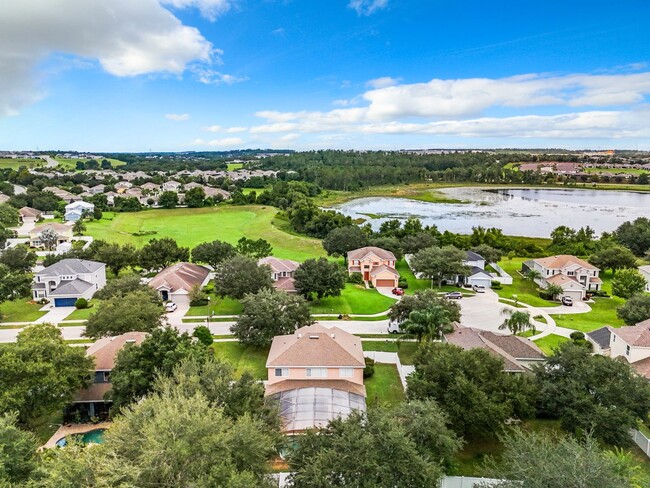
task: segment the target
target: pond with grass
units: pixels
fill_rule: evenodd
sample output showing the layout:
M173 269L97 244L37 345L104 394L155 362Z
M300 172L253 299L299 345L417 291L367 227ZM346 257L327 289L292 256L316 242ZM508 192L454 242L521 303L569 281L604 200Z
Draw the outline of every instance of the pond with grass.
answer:
M410 217L418 217L425 225L436 225L440 230L468 234L476 226L501 228L506 235L516 235L532 237L549 237L552 230L561 225L577 228L588 225L599 233L612 231L624 222L640 217L650 217L650 193L624 191L569 189L487 189L462 187L438 190L447 196L466 203L433 203L393 197L376 197L355 199L337 206L337 210L355 219L362 218L371 224L374 229L378 229L382 222L391 219L405 220Z

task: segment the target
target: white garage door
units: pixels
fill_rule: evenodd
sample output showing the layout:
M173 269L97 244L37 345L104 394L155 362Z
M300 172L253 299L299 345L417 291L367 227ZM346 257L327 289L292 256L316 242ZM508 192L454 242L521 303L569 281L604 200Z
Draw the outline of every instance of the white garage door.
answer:
M490 289L491 285L491 279L490 279L478 277L474 278L469 278L468 280L468 284L472 286L476 285L480 285Z
M582 292L578 290L573 290L575 291L566 291L561 295L563 296L567 296L571 298L576 302L580 302L582 299Z

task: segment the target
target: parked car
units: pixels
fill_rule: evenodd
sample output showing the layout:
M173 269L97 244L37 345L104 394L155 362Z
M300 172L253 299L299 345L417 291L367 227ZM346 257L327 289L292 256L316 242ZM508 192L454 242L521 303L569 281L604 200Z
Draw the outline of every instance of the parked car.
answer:
M401 322L390 320L389 322L388 329L387 329L390 334L393 334L404 333L404 332L401 327Z
M485 286L481 285L473 285L472 290L477 293L485 293Z
M177 308L177 304L173 302L168 302L165 306L165 311L169 313L170 312L174 312Z
M563 296L561 301L563 305L568 306L572 306L573 304L573 300L571 297L567 296Z
M463 294L460 292L450 292L446 294L445 293L445 298L450 299L461 299L463 298Z
M392 294L395 295L400 296L404 295L404 290L401 288L396 288L392 289Z

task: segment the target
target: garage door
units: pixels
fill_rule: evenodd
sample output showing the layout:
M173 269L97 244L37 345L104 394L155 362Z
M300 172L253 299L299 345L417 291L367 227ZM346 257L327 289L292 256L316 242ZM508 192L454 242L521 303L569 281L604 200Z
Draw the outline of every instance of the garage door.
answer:
M68 307L75 306L76 299L74 298L55 298L54 302L54 306L57 307Z
M394 287L395 285L395 281L390 279L385 279L381 280L377 280L376 283L376 287Z
M573 302L578 302L582 300L582 292L580 291L564 291L562 295L562 296L566 296L570 297L575 301Z
M487 288L491 288L491 279L483 278L473 278L468 280L468 284L472 285L478 285L483 286Z

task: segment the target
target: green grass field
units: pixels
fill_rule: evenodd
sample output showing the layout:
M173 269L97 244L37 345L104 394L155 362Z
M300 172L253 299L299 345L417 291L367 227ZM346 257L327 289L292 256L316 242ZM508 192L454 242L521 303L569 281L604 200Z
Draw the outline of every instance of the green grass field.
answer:
M185 316L188 317L195 316L222 315L237 315L241 313L242 309L241 302L238 300L226 297L222 298L218 297L213 294L209 294L211 299L209 304L204 306L194 306L189 309Z
M91 300L89 303L89 307L85 309L78 309L72 312L65 320L88 320L90 316L98 309L100 302L99 300Z
M268 375L265 367L268 354L270 348L256 348L249 346L244 346L237 342L215 342L213 346L216 357L230 363L235 369L235 376L240 377L244 371L248 371L257 379L262 380L266 380Z
M639 175L644 173L648 174L649 172L646 170L627 168L613 168L596 167L592 168L583 168L583 171L587 173L593 173L598 174L603 173L618 174L622 174Z
M3 302L0 306L1 317L0 322L32 322L46 314L38 310L44 305L32 303L23 299L18 300L15 300Z
M565 337L553 334L551 334L533 342L541 349L544 354L548 356L552 355L554 349L558 347L561 344L570 340Z
M402 386L396 366L391 364L384 364L376 363L374 375L364 381L366 388L367 397L366 399L368 407L378 406L394 407L405 400L405 393Z
M22 166L25 166L29 168L32 168L44 165L44 161L39 158L0 158L0 170L5 169L17 169Z
M328 297L321 300L310 303L311 312L317 314L372 314L384 312L390 308L395 302L395 300L379 293L373 289L366 289L361 285L350 284L348 283L339 297Z
M80 158L53 158L58 162L60 167L67 170L76 170L76 163L79 161L85 162L88 159ZM117 167L125 165L126 163L117 159L107 158L111 163L113 167ZM101 164L102 159L98 160Z
M364 351L371 351L392 352L397 353L402 364L413 364L413 358L419 346L418 342L398 342L394 340L387 340L383 341L362 341L362 347Z
M546 300L539 297L537 290L538 286L530 280L526 279L519 273L522 263L531 258L514 258L510 260L504 259L498 263L506 272L512 276L513 280L513 285L503 285L502 289L494 291L502 298L513 299L513 295L517 296L518 301L534 306L543 307L548 307L559 306L559 303Z
M273 256L301 261L306 259L326 255L319 240L315 239L287 234L273 226L272 221L277 211L274 207L254 206L223 206L192 209L188 208L151 210L131 213L106 213L102 220L87 223L87 235L113 242L130 243L140 247L153 238L168 237L174 238L180 245L193 247L201 243L219 239L235 244L243 236L254 239L263 238L270 242L274 248ZM131 235L139 231L155 231L156 234L141 236Z
M233 171L244 168L243 167L243 163L228 163L227 166L227 171Z

